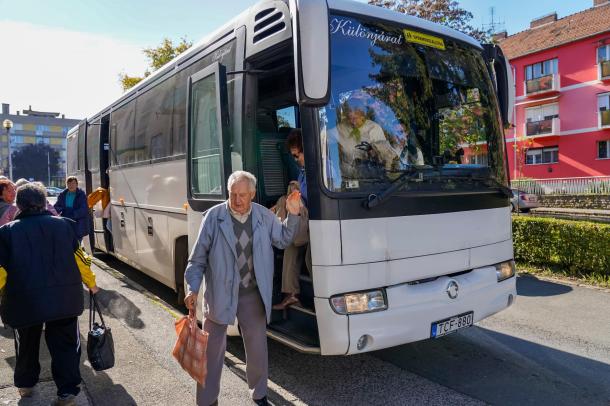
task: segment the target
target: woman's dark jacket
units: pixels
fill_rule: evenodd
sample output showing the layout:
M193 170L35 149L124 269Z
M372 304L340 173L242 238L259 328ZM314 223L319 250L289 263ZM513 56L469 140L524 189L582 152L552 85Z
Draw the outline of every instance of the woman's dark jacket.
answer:
M59 215L76 221L73 225L76 235L80 239L89 234L89 211L87 203L87 198L83 190L77 188L73 206L72 208L66 207L66 196L68 192L67 188L60 193L54 206Z
M74 254L79 246L79 242L74 233L71 220L53 216L47 211L33 214L20 213L14 221L0 227L0 266L4 267L7 273L7 278L0 306L0 312L3 322L13 328L20 328L55 320L78 316L83 312L83 289L82 280Z

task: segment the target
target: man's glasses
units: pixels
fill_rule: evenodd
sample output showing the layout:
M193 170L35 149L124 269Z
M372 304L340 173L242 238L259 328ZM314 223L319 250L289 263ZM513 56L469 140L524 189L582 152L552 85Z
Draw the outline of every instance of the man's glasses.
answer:
M299 156L299 154L291 154L294 159L297 160L298 160Z

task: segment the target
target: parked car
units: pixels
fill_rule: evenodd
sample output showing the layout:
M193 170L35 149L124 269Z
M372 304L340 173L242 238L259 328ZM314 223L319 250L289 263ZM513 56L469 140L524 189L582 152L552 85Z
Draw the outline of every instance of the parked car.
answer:
M538 201L538 197L536 195L527 193L516 189L512 189L513 195L511 199L512 212L524 212L526 213L530 211L530 209L539 207Z
M55 197L59 195L62 191L63 190L55 187L46 187L48 197Z

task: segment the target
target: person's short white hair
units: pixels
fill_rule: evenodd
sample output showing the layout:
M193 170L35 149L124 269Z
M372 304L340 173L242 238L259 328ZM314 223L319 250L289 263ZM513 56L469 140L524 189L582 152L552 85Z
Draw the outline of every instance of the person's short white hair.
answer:
M232 189L233 184L237 183L241 181L248 181L250 186L250 190L255 193L257 181L256 177L252 174L246 171L239 170L232 173L229 177L227 183L227 189L230 193L231 187Z

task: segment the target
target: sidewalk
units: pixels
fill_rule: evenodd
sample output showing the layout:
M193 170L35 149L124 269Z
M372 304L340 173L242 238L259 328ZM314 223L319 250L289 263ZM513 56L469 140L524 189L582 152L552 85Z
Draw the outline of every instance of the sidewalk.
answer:
M112 406L137 405L195 405L195 384L173 359L171 353L175 338L173 326L175 319L181 315L161 300L118 272L96 260L94 268L101 291L98 295L106 323L111 327L115 344L116 363L114 368L101 372L94 372L86 359L86 340L88 308L80 318L81 340L83 344L81 371L83 380L82 391L78 398L78 405ZM380 401L388 405L421 404L442 406L446 404L477 405L482 403L376 358L372 353L345 357L324 357L301 354L271 340L269 344L269 399L273 405L333 405L374 404ZM12 385L14 358L13 335L11 329L0 329L0 371L0 405L48 405L55 397L55 386L51 378L49 357L44 338L41 342L41 379L33 398L20 401L16 390ZM233 337L228 340L219 401L219 405L253 405L245 380L245 356L241 340Z

